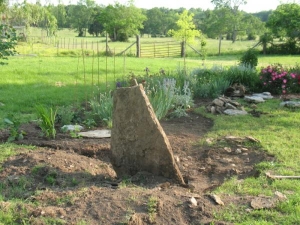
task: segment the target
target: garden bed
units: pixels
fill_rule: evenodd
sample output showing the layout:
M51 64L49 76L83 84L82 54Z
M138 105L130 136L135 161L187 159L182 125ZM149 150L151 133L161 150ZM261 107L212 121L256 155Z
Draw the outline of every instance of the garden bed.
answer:
M1 203L0 208L7 208L6 201L15 198L24 200L29 224L47 224L43 221L57 220L62 224L187 224L208 224L213 221L217 224L226 224L221 221L214 221L213 212L221 208L208 194L228 179L235 176L242 181L245 177L258 175L254 165L261 161L274 160L273 157L255 147L245 147L246 143L226 140L224 136L217 140L205 139L205 134L213 127L213 122L209 119L190 111L188 117L166 120L160 122L169 139L173 149L175 158L188 185L183 187L163 177L157 177L142 172L134 176L121 179L117 178L110 161L110 138L99 139L71 138L69 134L58 133L55 140L46 139L40 136L41 131L35 123L26 124L22 127L26 134L24 139L16 142L19 146L17 155L9 158L3 163L0 178L1 182L6 186L3 196L7 200ZM222 196L222 201L226 204L237 203L250 204L251 198L244 197L243 201L235 196ZM7 139L8 133L2 130L0 137L2 143ZM189 200L193 197L197 200L197 206L193 206ZM35 145L34 150L29 150L21 145ZM208 101L201 101L198 105L205 105ZM18 213L21 221L23 208ZM205 144L199 144L199 140L203 140ZM225 142L227 147L223 147Z

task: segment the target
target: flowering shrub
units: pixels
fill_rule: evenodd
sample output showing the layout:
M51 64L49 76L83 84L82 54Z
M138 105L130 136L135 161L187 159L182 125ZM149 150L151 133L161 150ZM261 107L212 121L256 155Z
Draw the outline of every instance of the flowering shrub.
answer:
M260 75L260 79L263 85L263 89L270 92L274 94L285 94L293 92L298 92L300 85L300 75L296 72L289 72L288 70L284 69L282 65L278 64L273 64L275 65L270 65L265 68L262 68Z

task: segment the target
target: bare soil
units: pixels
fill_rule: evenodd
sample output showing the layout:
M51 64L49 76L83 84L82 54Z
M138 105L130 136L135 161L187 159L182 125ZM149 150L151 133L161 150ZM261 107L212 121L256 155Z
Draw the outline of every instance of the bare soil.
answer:
M5 185L4 201L0 203L0 209L9 206L9 201L15 198L24 199L26 209L30 216L28 220L29 224L44 224L54 218L62 222L54 224L87 224L91 225L102 224L204 224L229 224L213 219L213 212L223 208L209 196L210 192L220 185L227 179L236 176L241 180L249 176L257 176L254 165L261 161L274 160L273 157L254 147L245 147L242 142L227 142L222 138L215 140L216 144L209 144L210 140L205 140L205 135L213 127L213 122L209 119L195 113L191 111L188 117L160 121L167 135L172 146L175 158L188 185L183 187L163 177L157 177L144 172L139 173L132 177L118 178L110 162L110 139L97 139L71 138L70 134L58 133L55 140L50 140L40 136L41 131L35 123L24 124L21 128L26 132L25 139L15 142L20 145L17 155L10 157L3 162L0 174L0 182ZM224 195L222 199L225 204L235 203L249 206L250 198ZM5 142L9 133L3 129L0 133L0 141ZM31 145L36 146L33 150L29 150L21 145ZM197 206L193 206L190 201L193 196L197 201ZM23 208L21 206L19 210L21 224ZM206 103L202 102L198 106Z

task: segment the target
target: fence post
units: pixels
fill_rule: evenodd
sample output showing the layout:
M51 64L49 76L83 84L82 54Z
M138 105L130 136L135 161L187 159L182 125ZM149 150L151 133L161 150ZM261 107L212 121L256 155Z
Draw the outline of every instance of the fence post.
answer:
M181 42L181 57L185 57L185 42L183 42L185 41Z
M141 53L140 48L141 50L140 40L140 36L138 35L136 35L136 57L140 58L141 57Z
M108 34L106 31L106 54L107 56L109 52L108 41Z

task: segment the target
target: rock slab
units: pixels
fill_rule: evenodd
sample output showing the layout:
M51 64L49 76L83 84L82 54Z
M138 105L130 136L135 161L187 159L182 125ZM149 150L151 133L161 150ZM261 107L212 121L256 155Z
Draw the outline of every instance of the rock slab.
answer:
M127 88L119 88L114 92L113 101L113 124L111 134L111 146L112 156L111 158L113 166L119 177L130 175L132 176L139 172L144 171L149 172L155 175L162 176L173 179L182 184L184 184L183 178L174 159L172 149L168 139L160 124L146 95L142 85L139 85Z

